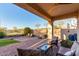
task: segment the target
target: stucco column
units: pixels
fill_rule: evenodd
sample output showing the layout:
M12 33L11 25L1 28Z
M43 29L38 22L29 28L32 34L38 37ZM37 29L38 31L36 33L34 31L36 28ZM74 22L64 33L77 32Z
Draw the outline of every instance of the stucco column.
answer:
M79 43L79 10L77 13L77 40Z
M52 40L53 36L53 22L51 21L52 22L48 22L48 28L47 26L48 30L48 34L47 32L48 36L48 43L49 45Z
M77 19L77 29L79 29L79 12L78 10Z

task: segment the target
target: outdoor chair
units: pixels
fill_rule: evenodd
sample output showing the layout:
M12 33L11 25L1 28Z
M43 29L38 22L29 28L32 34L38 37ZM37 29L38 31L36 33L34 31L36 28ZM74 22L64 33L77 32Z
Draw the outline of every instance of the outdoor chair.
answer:
M46 54L48 56L56 56L58 52L59 49L58 46L57 47L54 43L48 50Z
M70 50L70 51L65 52L64 54L58 53L58 55L65 56L79 56L79 42L75 41L72 46Z

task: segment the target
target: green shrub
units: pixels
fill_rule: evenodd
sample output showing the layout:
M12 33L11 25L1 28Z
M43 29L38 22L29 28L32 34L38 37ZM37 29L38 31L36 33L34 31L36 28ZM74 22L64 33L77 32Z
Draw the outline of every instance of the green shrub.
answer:
M62 40L61 45L62 46L67 48L71 48L71 47L73 43L73 42L68 39L66 40Z
M2 38L6 36L7 35L3 32L0 32L0 38Z

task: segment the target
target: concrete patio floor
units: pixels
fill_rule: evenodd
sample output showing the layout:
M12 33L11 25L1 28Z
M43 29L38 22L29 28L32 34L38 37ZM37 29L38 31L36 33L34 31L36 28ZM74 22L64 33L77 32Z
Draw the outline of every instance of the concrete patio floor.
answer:
M1 47L0 48L0 56L17 56L18 55L17 50L17 48L24 48L25 49L30 47L31 49L32 47L35 48L42 44L45 44L46 40L47 39L40 39L33 37L35 38L25 38L24 36L25 40L22 36L20 39L20 40L21 42L19 43L11 44L7 46ZM15 39L15 40L19 40L19 39ZM22 39L24 40L22 41Z

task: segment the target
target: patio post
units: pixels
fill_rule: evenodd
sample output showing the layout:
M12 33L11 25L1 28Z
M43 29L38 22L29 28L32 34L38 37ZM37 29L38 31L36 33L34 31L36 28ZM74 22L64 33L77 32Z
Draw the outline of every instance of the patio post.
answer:
M79 12L78 10L77 19L77 29L79 29Z
M77 11L77 29L79 30L79 11ZM79 32L78 30L77 32L77 41L79 41L79 37L78 34L79 36Z
M48 44L50 44L51 40L52 42L53 34L53 21L51 20L52 21L48 21L48 34L47 32L48 38Z

